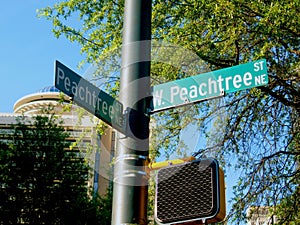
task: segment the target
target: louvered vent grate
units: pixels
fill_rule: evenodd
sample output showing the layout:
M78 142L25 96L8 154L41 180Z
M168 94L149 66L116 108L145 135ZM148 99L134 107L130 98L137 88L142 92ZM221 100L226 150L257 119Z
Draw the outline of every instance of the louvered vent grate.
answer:
M216 210L213 196L216 194L216 183L218 182L213 180L218 166L211 160L203 160L201 161L196 161L186 164L167 167L158 171L156 181L156 217L159 222L164 223L168 223L176 221L182 221L200 218L210 217Z

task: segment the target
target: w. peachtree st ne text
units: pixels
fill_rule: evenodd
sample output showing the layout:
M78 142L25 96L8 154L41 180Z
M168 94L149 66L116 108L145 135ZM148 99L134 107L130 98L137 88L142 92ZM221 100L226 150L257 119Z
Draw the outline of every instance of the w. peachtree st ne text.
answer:
M67 95L71 97L74 102L88 111L97 117L101 119L115 128L119 130L123 130L123 107L121 103L83 78L56 60L55 71L55 87L57 88Z
M258 86L266 85L268 82L266 59L260 60L227 68L206 73L158 85L153 87L153 101L154 111L158 111L173 107L203 100L224 95L224 93L228 93Z

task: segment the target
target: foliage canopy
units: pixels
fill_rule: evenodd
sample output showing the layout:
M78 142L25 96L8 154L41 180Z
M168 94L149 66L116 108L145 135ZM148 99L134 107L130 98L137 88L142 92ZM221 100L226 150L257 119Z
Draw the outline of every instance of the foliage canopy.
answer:
M18 123L9 129L13 133L7 132L1 133L0 141L0 169L1 167L0 182L1 186L0 193L0 224L96 224L98 212L97 207L94 203L97 199L91 200L88 195L88 188L87 184L89 172L89 168L84 159L79 153L69 149L70 145L66 140L69 135L59 123L59 120L53 115L47 116L37 116L32 118L23 116L18 118Z

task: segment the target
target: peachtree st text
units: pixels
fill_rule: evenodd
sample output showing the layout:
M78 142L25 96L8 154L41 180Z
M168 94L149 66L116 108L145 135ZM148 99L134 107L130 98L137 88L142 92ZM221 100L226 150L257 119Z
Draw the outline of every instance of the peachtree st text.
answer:
M122 115L123 108L122 105L107 94L85 80L78 76L72 76L65 75L65 71L61 68L57 66L57 70L56 86L60 87L59 89L69 96L73 97L73 101L95 115L100 117L106 119L109 124L113 123L122 128L123 118L118 115Z

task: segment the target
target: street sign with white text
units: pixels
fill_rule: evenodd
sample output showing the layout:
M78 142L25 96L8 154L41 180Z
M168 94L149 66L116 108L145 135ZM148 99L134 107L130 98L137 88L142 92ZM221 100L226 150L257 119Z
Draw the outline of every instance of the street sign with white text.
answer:
M259 86L266 85L268 82L266 60L264 59L231 67L210 72L182 79L169 82L154 86L153 89L153 108L152 113L172 108L213 98L225 95L223 94Z
M55 87L64 93L72 98L73 102L77 104L86 110L110 125L114 128L120 131L123 131L123 105L118 101L86 80L70 69L58 61L56 61L55 66Z

